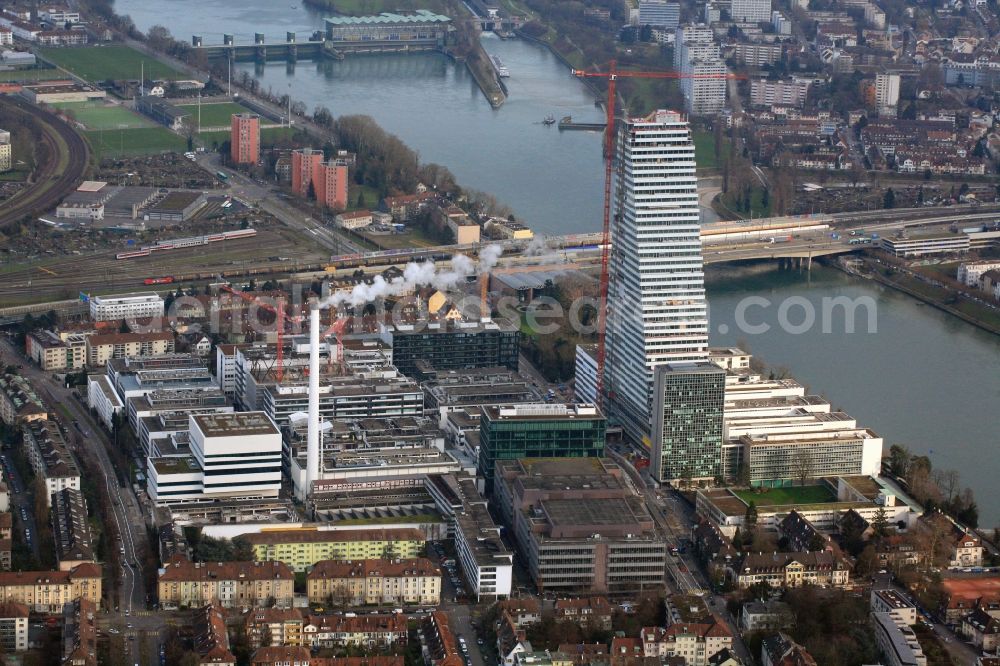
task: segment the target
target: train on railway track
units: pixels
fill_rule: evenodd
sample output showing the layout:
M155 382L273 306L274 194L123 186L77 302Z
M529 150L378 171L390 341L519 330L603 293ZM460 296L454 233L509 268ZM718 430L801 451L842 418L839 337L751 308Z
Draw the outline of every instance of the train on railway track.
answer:
M149 256L156 252L173 250L206 245L215 242L251 237L257 234L256 229L242 229L198 236L159 241L151 245L143 246L136 249L116 254L116 259L124 260Z

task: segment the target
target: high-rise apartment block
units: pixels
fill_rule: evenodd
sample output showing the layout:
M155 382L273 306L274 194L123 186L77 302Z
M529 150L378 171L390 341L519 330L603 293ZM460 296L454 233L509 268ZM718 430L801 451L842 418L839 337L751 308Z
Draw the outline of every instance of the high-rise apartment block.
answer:
M689 24L677 28L675 35L674 58L674 67L686 76L680 79L681 89L684 96L686 111L693 115L713 115L722 110L725 105L727 84L726 77L728 71L720 56L720 51L711 28L702 24L697 25Z
M609 416L621 424L632 438L643 441L651 434L654 369L663 364L693 364L708 359L707 316L701 247L695 152L689 125L683 114L659 109L645 117L631 118L624 122L618 138L619 175L617 184L619 205L611 255L605 389L609 391Z
M732 19L737 22L750 23L770 22L771 18L771 0L732 0L730 12Z
M234 164L256 164L260 158L260 118L257 114L249 113L233 114L231 121L231 159Z
M344 160L335 158L324 162L324 153L320 150L305 148L292 151L292 190L301 197L313 196L319 205L332 208L345 208L347 204L348 188L348 163Z
M876 103L880 117L896 117L900 93L900 75L896 74L878 73L876 77L875 87Z
M679 24L680 14L680 3L664 0L640 0L639 5L639 25L646 25L675 31Z
M292 152L292 190L300 196L305 197L309 196L310 184L315 189L315 183L320 166L323 160L323 151L303 147Z
M726 373L721 367L707 361L702 363L681 365L664 365L656 368L655 379L651 471L654 478L663 483L704 479L712 480L720 476L723 435L723 413L725 393Z

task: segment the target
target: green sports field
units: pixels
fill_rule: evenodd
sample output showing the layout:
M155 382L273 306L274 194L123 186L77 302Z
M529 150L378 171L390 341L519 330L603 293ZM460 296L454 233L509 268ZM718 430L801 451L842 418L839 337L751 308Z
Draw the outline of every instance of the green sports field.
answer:
M56 108L71 111L77 121L84 124L88 130L127 129L154 127L156 123L120 105L110 105L102 103L85 102L53 104Z
M761 492L755 492L751 490L737 490L733 491L740 499L747 503L753 501L758 506L772 506L798 504L815 504L834 501L837 499L826 486L797 486L793 487L774 488Z
M121 130L115 129L102 131L96 130L87 131L87 135L95 151L101 158L125 155L134 155L153 154L170 151L175 152L182 152L186 150L187 140L164 127L155 126L142 128Z
M137 80L143 71L147 79L164 79L173 80L186 78L185 74L127 46L117 45L102 46L43 48L38 50L42 58L89 81L100 81L108 79L128 79Z
M201 127L207 128L229 126L231 122L231 115L240 113L249 112L248 108L232 102L225 103L201 104ZM196 124L198 120L198 104L193 104L178 105L191 114L190 122Z

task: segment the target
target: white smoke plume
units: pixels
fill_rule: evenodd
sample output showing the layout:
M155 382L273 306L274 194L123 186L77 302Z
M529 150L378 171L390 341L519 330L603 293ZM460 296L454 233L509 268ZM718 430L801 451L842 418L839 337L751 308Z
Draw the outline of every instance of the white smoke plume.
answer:
M402 276L387 280L380 275L375 275L371 283L359 283L348 293L337 293L321 304L322 308L330 307L337 308L345 304L354 307L359 307L383 298L399 296L423 287L430 287L443 291L451 290L471 276L487 272L495 266L504 250L498 245L489 245L480 249L478 263L462 253L453 255L448 268L440 271L433 262L410 262L404 267Z
M538 234L531 239L523 251L523 255L537 259L537 264L556 264L565 262L565 257L548 245L545 235Z

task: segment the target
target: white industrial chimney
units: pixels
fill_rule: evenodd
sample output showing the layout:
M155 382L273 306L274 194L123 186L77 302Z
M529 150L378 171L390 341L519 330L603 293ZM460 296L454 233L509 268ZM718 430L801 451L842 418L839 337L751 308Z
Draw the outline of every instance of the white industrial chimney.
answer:
M319 350L320 312L315 302L310 311L310 339L308 413L307 455L306 493L311 495L313 482L319 479L320 467L320 457L319 398L319 381L320 367Z

